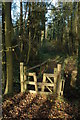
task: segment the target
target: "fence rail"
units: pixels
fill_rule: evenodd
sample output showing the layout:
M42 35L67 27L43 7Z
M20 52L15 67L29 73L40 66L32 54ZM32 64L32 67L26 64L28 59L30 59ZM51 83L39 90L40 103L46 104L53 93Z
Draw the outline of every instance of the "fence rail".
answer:
M43 73L43 78L42 82L38 82L37 80L37 77L35 72L32 73L28 72L30 73L26 73L26 65L25 67L23 63L20 63L20 76L21 88L21 92L23 92L27 91L31 93L36 93L48 95L50 94L54 94L55 93L59 95L63 95L64 85L65 81L64 83L64 80L61 79L61 64L58 64L56 69L55 67L54 69L54 73L52 74L47 73ZM35 89L33 90L29 89L28 86L29 85L34 85ZM28 76L29 78L32 77L33 79L33 81L29 80L28 81ZM41 90L38 89L41 88ZM47 91L45 91L46 88Z

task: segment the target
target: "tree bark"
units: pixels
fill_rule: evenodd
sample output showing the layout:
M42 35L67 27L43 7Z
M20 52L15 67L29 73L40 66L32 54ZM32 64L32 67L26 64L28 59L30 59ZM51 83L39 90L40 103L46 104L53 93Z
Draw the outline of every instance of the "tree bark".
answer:
M80 1L78 4L78 39L79 43L78 48L78 68L77 81L77 86L80 87Z
M2 83L3 87L3 91L1 92L4 92L6 84L6 55L5 48L6 50L5 45L5 20L4 7L4 2L2 5L2 30L3 28L2 33L2 81L3 85Z
M28 51L27 57L26 64L28 64L30 56L31 46L31 32L30 19L30 10L31 6L29 2L29 7L28 20L29 24L28 25L28 38L29 40Z
M20 41L21 39L20 44L20 57L21 55L20 61L23 61L23 15L22 6L23 8L22 4L22 0L21 0L20 5Z
M12 50L8 48L12 47L11 46L11 3L10 2L6 2L5 5L5 37L6 51L6 65L7 77L7 81L6 85L5 94L12 93L13 89L13 72L12 59Z

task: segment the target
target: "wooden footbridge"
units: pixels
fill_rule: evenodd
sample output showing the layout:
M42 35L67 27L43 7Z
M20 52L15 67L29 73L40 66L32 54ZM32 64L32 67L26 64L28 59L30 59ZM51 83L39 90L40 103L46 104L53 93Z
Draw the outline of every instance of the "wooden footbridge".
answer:
M29 73L31 72L27 73L26 70L26 66L23 65L23 63L20 63L20 78L21 88L21 92L25 92L26 91L32 93L46 94L47 95L52 94L63 95L64 85L65 81L62 79L61 78L61 64L57 64L57 68L54 68L54 72L53 74L47 73L43 73L43 78L42 82L38 82L36 74L36 72ZM30 85L34 86L34 90L31 90L29 87L28 89L28 85ZM31 77L32 78L32 82L30 79L27 79Z

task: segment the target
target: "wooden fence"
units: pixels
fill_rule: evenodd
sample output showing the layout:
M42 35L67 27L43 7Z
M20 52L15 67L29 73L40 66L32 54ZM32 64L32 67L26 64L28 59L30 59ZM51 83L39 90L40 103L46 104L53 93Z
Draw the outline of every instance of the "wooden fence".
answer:
M61 79L61 64L58 64L56 69L55 67L54 70L54 74L45 73L43 74L43 78L42 82L38 82L37 79L36 73L35 72L31 73L27 73L26 70L26 66L23 65L23 63L20 63L20 78L21 88L21 92L23 92L27 91L31 93L34 93L47 94L47 95L52 94L63 95L64 85L65 81L64 83L64 80ZM33 90L28 89L28 85L34 85L35 89ZM28 77L32 77L33 79L33 81L28 80ZM39 90L40 87L41 90ZM44 90L47 89L47 91Z

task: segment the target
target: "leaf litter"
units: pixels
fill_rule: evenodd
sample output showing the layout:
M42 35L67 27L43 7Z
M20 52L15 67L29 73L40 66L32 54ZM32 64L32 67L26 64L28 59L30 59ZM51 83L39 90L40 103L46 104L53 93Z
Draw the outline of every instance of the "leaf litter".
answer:
M15 96L9 98L9 97L5 99L2 106L3 112L3 120L23 120L40 119L54 119L58 120L62 119L60 120L73 119L71 120L79 119L80 117L80 104L79 100L76 104L76 102L70 102L66 100L58 99L54 99L54 97L50 97L50 96L48 97L44 95L39 95L27 93L21 94L23 93L18 93L20 94L14 95Z

